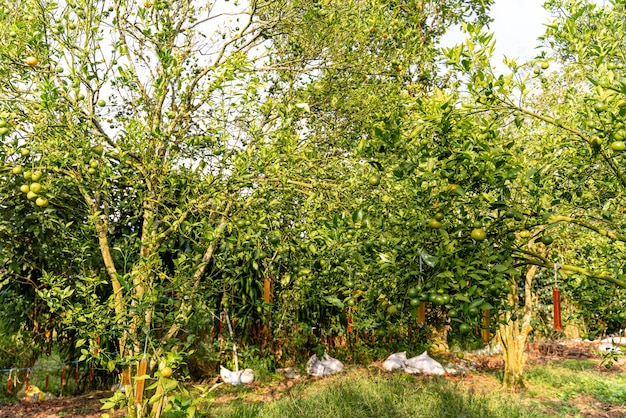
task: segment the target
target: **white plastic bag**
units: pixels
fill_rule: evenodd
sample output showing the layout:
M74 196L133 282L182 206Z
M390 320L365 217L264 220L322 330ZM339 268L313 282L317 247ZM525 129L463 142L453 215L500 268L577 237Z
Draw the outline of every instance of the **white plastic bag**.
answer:
M246 369L235 372L229 370L222 366L220 366L220 375L223 381L232 385L247 384L254 382L254 374L252 369Z
M286 368L282 368L276 369L276 372L282 374L288 379L298 379L302 378L298 370L293 368L294 367L288 367Z
M306 369L308 374L315 377L320 377L324 375L324 367L320 360L318 358L316 354L313 354L307 362Z
M331 357L325 352L321 361L314 353L310 358L307 363L307 372L309 375L317 377L328 376L342 371L344 367L342 362L337 359Z
M391 355L383 362L382 366L384 370L388 371L392 371L398 369L404 369L405 363L407 360L406 355L406 351L403 352L395 353Z
M321 362L324 365L325 369L329 372L326 374L332 374L337 373L343 371L344 366L342 362L337 359L331 357L326 353L324 353L323 358Z
M420 355L406 360L405 365L405 372L412 374L442 375L446 373L442 365L435 360L429 357L426 351Z

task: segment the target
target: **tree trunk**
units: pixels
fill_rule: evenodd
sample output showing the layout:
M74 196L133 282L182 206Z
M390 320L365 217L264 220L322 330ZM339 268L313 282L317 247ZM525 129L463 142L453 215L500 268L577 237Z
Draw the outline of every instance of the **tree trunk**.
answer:
M515 312L506 312L503 324L499 328L498 333L503 348L504 370L503 383L506 387L514 390L524 388L523 376L526 360L526 356L525 349L527 338L532 328L530 323L533 310L533 304L531 287L533 279L538 269L538 266L530 266L526 274L525 281L524 304L524 312L521 322L517 317ZM509 302L517 309L518 303L517 287L509 298Z
M526 358L525 347L527 336L530 330L530 325L526 331L523 326L520 328L519 321L516 320L500 326L499 333L503 349L504 369L503 383L507 388L516 389L520 389L525 387L522 376L525 368Z
M432 354L443 354L449 352L449 347L447 342L448 328L447 324L438 326L440 327L430 326L431 333L430 337L431 345L430 350Z

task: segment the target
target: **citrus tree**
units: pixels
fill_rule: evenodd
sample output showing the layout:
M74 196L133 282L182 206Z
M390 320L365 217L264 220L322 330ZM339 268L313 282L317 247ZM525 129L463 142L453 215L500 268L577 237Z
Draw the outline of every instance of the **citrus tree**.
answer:
M339 274L349 275L355 293L345 292L345 283L335 283L345 303L358 304L358 320L373 322L372 318L403 311L415 311L420 292L448 307L434 310L443 322L448 320L444 313L455 306L472 313L491 306L488 302L507 281L501 277L493 282L486 280L487 270L481 267L478 259L485 255L494 266L500 259L493 241L480 245L499 226L490 227L501 201L499 193L506 175L491 179L483 175L500 169L506 158L494 163L496 149L483 151L492 121L478 117L464 121L456 108L457 93L440 88L448 81L438 75L436 63L438 39L450 25L462 21L485 22L489 4L474 2L456 2L443 5L439 2L358 2L350 3L329 1L302 8L296 31L276 40L282 64L277 95L295 100L308 110L299 117L309 137L302 144L312 144L327 157L342 158L352 173L344 184L343 199L353 197L348 210L343 209L328 219L329 228L322 235L342 236L345 245L332 255ZM433 254L438 261L436 270L420 272L420 260L424 254ZM468 332L480 318L455 318L454 324ZM358 292L361 281L368 290L366 297ZM476 132L466 145L467 132ZM504 263L498 266L502 273L509 269ZM490 180L496 190L490 193Z
M606 7L598 7L588 2L549 2L545 5L554 12L556 19L550 24L544 37L544 50L535 60L522 64L505 58L511 72L503 75L494 74L488 59L493 45L479 41L481 36L472 36L472 41L447 51L449 62L466 76L468 96L466 107L472 112L497 114L500 119L508 122L500 128L511 140L511 150L522 156L524 171L512 184L516 190L517 203L524 215L524 225L519 226L521 239L513 249L513 255L523 265L544 267L547 271L543 276L554 283L557 276L567 274L566 286L580 290L584 281L597 280L622 288L626 285L622 277L623 239L622 231L623 219L619 206L624 185L623 174L620 166L624 109L620 104L625 91L619 75L623 64L623 4L616 2ZM516 343L507 348L517 353L510 358L505 367L511 371L507 384L522 385L523 347L530 329L533 301L531 281L535 270L533 266L526 274L525 308L522 323L503 331L510 336L515 335ZM483 34L479 28L468 27L470 34ZM604 301L608 308L612 301Z
M257 1L223 11L217 3L172 2L78 1L55 3L28 1L13 1L1 7L2 39L0 98L4 177L9 182L12 200L2 200L8 209L25 211L29 227L50 234L62 231L58 238L74 243L84 240L84 255L96 260L90 269L83 269L80 255L66 262L72 269L52 268L38 292L53 312L68 312L66 324L96 318L91 324L109 322L100 330L85 325L76 344L86 358L93 357L122 372L130 415L143 416L147 411L141 396L142 384L135 389L129 374L145 379L147 359L153 367L169 349L178 344L179 332L189 320L195 296L228 225L242 215L277 177L267 178L257 175L281 153L264 139L273 126L272 105L263 111L258 106L261 79L252 70L253 49L264 41L278 19L273 15L263 17L270 4L288 14L288 5ZM95 348L100 336L116 342L117 359ZM80 285L85 304L76 304L72 296ZM68 243L57 247L63 253L74 252ZM94 300L93 288L106 289ZM37 260L41 272L48 261ZM54 245L52 238L41 245ZM14 261L3 258L3 266Z
M160 378L167 379L179 356L164 353L183 344L180 338L198 304L199 289L211 288L213 310L237 308L244 312L263 312L270 300L264 283L304 296L308 304L316 291L310 272L321 269L317 277L329 277L329 290L316 315L327 315L322 306L343 306L333 298L347 271L339 264L327 265L329 253L358 266L365 266L356 233L337 234L338 221L361 225L367 218L354 196L363 186L378 187L384 176L363 167L358 151L368 143L396 141L400 121L394 111L386 115L387 102L381 86L391 93L392 102L411 94L399 88L404 85L420 88L432 79L434 42L450 24L476 13L485 20L483 2L457 2L440 7L437 2L397 4L354 2L337 9L338 3L255 1L224 10L217 1L201 5L191 1L134 3L121 0L86 0L57 3L14 0L0 8L2 27L0 66L0 128L6 200L2 209L25 213L25 228L39 231L42 246L59 242L54 251L75 256L34 262L42 282L35 287L51 314L59 313L61 325L80 332L75 343L83 359L92 359L120 372L130 416L144 416L150 409L142 398L144 380L156 364L161 364ZM350 108L336 107L344 100L326 93L309 101L305 77L327 69L329 76L347 71L346 85L336 87L339 94L359 80L365 80L364 90L376 95L374 117L368 112L359 113L354 124L346 123L360 96L349 97ZM364 62L354 72L349 62L341 69L332 62L342 55L349 59L370 56L365 48L348 56L339 44L297 31L319 24L337 40L346 40L338 26L349 27L338 10L359 18L358 37L381 52L374 69ZM116 344L117 358L98 348L102 339ZM345 121L335 135L323 132L332 119ZM356 137L352 127L362 123L371 138ZM3 267L18 260L17 252L3 254ZM155 414L163 407L163 393L156 391ZM24 240L27 233L16 224L10 232ZM390 263L381 257L380 281ZM404 30L402 19L413 22L415 31ZM321 76L321 91L333 83ZM262 44L280 52L264 54ZM337 47L324 57L325 45ZM412 54L403 59L399 45ZM294 28L293 20L311 24ZM371 161L376 170L389 166ZM264 301L257 300L262 283ZM349 193L339 194L347 182ZM234 290L246 290L233 299Z

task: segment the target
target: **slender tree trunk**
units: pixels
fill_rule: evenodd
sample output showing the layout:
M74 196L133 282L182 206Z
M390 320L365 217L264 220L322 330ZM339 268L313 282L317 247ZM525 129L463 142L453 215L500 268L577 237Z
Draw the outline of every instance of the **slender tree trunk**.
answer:
M503 348L504 370L503 384L507 387L513 389L520 389L525 387L523 380L523 373L525 368L526 358L525 349L527 338L532 328L530 323L533 311L533 304L531 287L533 279L538 269L538 266L530 266L525 277L524 308L524 313L522 318L518 319L515 313L509 312L505 313L504 323L499 328L498 333ZM517 308L518 304L517 288L513 292L508 301Z

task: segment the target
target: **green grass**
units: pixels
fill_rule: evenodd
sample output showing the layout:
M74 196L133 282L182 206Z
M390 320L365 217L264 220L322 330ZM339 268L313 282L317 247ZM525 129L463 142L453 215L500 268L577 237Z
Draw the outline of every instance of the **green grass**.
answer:
M528 382L541 388L542 394L565 402L580 395L591 396L601 403L616 405L626 405L626 375L618 373L603 373L593 370L593 366L598 363L587 360L579 361L568 360L560 362L554 362L535 366L528 371L525 376Z
M349 418L376 417L474 417L478 418L521 417L544 417L538 410L516 405L510 398L496 394L483 395L464 388L462 384L444 379L417 379L411 376L398 373L390 376L349 375L333 378L332 381L302 385L292 390L289 395L273 402L252 404L236 401L227 406L214 409L208 416L230 417L234 418L257 417Z
M385 374L369 371L349 369L345 374L319 380L309 380L298 383L278 400L256 403L255 388L224 388L231 400L211 405L201 416L234 418L259 417L349 418L354 417L482 417L486 418L513 417L581 417L586 413L622 407L626 405L626 375L617 371L604 371L598 367L600 359L583 360L566 360L535 365L529 368L525 375L528 390L518 394L509 393L498 386L497 372L476 374L463 380L439 378L431 379L406 375L401 373Z

